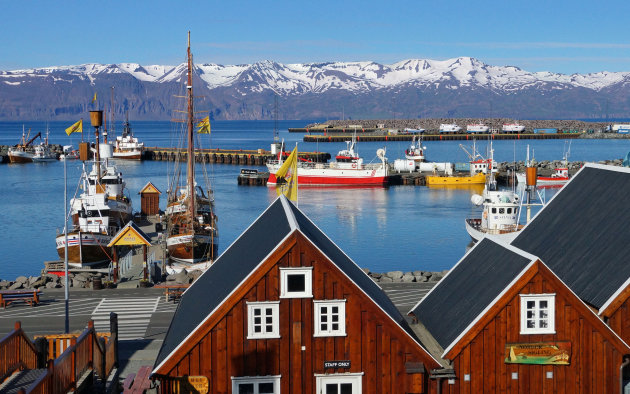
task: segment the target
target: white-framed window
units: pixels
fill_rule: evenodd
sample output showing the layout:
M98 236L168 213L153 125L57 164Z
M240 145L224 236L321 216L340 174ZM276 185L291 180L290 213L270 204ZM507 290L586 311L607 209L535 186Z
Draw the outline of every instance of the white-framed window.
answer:
M279 301L270 301L266 302L247 302L248 318L248 339L259 339L280 338L279 329Z
M520 318L520 334L555 334L555 294L520 294L520 305L521 309Z
M363 373L347 373L345 374L336 374L326 375L316 374L316 394L362 394L362 377Z
M232 377L232 394L280 394L280 375L276 376L266 376L244 377Z
M286 268L280 268L280 298L308 298L312 297L312 273L313 267L288 267Z
M346 300L328 300L318 301L320 300L314 302L315 323L314 326L314 336L346 336L346 327L345 312Z

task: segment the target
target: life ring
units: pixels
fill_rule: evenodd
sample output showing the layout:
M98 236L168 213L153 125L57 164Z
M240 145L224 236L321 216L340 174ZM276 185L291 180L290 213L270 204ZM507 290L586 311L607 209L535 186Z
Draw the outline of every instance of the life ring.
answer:
M352 166L352 168L357 168L357 167L356 163L353 163Z
M483 218L486 219L487 219L487 212L483 212Z

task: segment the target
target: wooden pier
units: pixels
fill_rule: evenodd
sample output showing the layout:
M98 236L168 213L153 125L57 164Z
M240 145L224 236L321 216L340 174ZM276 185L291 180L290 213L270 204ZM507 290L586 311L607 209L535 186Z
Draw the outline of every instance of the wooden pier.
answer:
M270 160L274 160L276 157L268 151L262 149L254 150L238 150L216 149L198 149L195 153L195 161L200 162L213 163L263 166ZM143 160L172 161L183 161L187 160L187 154L185 149L157 147L145 147ZM330 153L324 152L299 152L299 157L305 160L309 160L317 162L326 162L331 158Z
M548 140L553 139L572 139L579 138L582 133L564 133L542 134L526 133L528 134L425 134L387 134L363 132L356 135L357 141L411 141L416 136L421 136L424 141L441 141L464 140L486 140L490 139L495 140L544 139ZM303 142L344 142L349 140L352 136L351 132L345 133L308 134L303 137Z

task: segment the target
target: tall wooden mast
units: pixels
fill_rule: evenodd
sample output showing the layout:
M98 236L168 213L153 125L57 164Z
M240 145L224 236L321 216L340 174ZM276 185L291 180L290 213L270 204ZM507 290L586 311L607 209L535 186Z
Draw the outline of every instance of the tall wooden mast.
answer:
M190 46L190 30L188 33L188 40L187 55L188 63L187 86L188 111L187 124L187 137L188 141L187 154L187 177L189 201L189 212L191 223L191 230L195 230L192 226L195 215L195 190L194 158L194 140L193 136L194 128L194 118L192 78L192 56Z

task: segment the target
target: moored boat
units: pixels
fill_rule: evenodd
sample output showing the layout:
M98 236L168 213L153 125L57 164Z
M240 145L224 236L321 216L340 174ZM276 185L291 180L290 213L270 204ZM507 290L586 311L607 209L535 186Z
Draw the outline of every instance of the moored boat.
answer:
M441 133L455 133L461 131L461 127L456 124L440 124L439 131Z
M510 124L503 124L502 129L503 132L508 133L519 132L519 133L524 131L525 130L525 126L517 123L512 123Z
M21 139L19 143L15 146L9 147L8 151L8 155L10 163L29 163L33 162L34 153L29 149L29 145L37 138L41 136L41 133L37 133L34 137L28 140L23 127L23 131ZM29 131L29 137L30 135L30 129Z
M353 137L352 141L347 141L347 148L338 152L335 162L327 163L317 163L306 160L300 160L297 164L297 177L298 185L329 186L386 186L389 181L389 167L384 149L377 150L377 156L381 163L373 163L365 164L363 160L355 150L357 138ZM267 185L274 187L277 183L276 173L283 164L283 157L280 153L278 160L269 161L267 164L270 174Z
M408 149L405 150L405 158L408 160L412 160L417 163L424 162L425 160L424 148L422 145L422 139L417 140L416 136L414 136L411 144Z
M489 128L487 125L481 124L470 124L472 125L467 125L467 132L470 133L483 133L488 132Z
M116 137L113 155L115 159L134 160L141 160L144 147L144 143L139 142L138 138L134 137L131 127L128 120L128 115L123 126L123 130L122 135Z
M176 165L169 193L166 212L167 224L166 244L169 256L169 264L166 271L175 272L185 269L206 269L217 256L219 238L216 226L217 218L214 212L214 198L209 182L206 176L206 191L197 185L195 179L195 161L194 124L195 126L193 95L193 72L192 55L190 49L190 32L188 36L186 93L187 101L187 117L184 123L186 127L184 131L187 147L186 176L183 176L181 166ZM182 186L180 180L185 182Z
M35 146L33 158L32 157L33 162L48 162L57 161L57 153L53 152L48 142L49 133L47 129L46 137L44 141L39 144Z
M469 153L461 144L460 147L470 156L469 170L469 174L461 176L455 175L451 172L446 172L442 175L430 175L426 177L426 183L428 186L443 185L455 185L478 184L484 184L488 179L493 180L497 169L497 165L493 158L492 145L490 148L490 155L488 159L483 158L476 150L476 145L473 143L472 153Z
M111 248L107 247L113 236L130 221L132 213L131 200L125 193L125 183L122 178L122 173L110 162L112 147L108 144L99 144L100 148L95 154L91 170L87 171L87 164L83 161L83 168L79 183L84 191L81 195L72 199L70 203L70 215L72 224L67 234L68 244L68 263L73 266L80 267L92 266L104 264L110 261L112 257ZM64 260L65 252L65 234L61 233L56 236L56 246L60 258Z
M482 195L474 194L471 198L471 202L476 205L483 205L483 210L480 218L467 218L465 221L466 229L468 233L474 241L478 241L488 234L499 236L513 233L521 229L523 226L518 224L519 213L519 197L514 190L498 190L495 182L488 181L484 189Z

